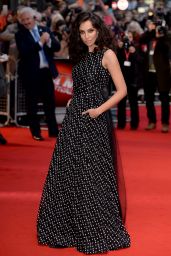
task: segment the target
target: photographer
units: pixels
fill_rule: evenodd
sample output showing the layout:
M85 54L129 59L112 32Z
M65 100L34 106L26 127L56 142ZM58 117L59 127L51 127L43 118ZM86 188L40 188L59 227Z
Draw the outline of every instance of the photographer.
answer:
M57 57L68 58L68 46L69 34L70 32L64 20L59 20L56 22L55 31L54 29L53 33L56 39L60 41L60 45L61 47L60 51L59 51L54 54L56 58Z
M140 40L140 46L141 54L143 61L143 66L142 70L143 78L143 82L144 92L146 104L148 123L148 124L145 129L148 130L152 130L156 128L156 114L154 104L155 93L157 88L157 81L156 72L153 59L154 51L156 44L156 36L155 34L156 24L154 20L147 20L146 25L147 30L141 35Z
M167 30L166 26L161 25L156 27L156 44L154 52L153 61L154 59L154 64L156 71L157 80L158 84L157 88L159 93L159 97L161 102L161 114L162 132L167 133L169 130L170 107L169 104L169 92L171 88L171 74L170 65L169 60L170 62L169 55L169 44L167 34Z
M167 34L167 31L164 20L150 20L146 23L148 30L144 33L140 39L140 42L144 59L144 89L146 104L147 111L147 115L149 122L145 130L152 130L156 128L156 112L154 104L156 90L158 90L160 96L161 104L161 112L162 132L167 133L169 130L169 118L170 114L169 103L169 91L171 87L170 77L169 54L169 46Z
M129 102L131 114L131 120L130 125L132 130L136 130L138 128L139 122L138 98L138 60L139 62L138 52L137 52L133 42L133 36L132 32L128 32L126 37L125 37L121 40L118 41L118 43L117 56L126 82ZM118 105L118 128L120 129L124 129L126 125L126 105L127 97L123 98Z

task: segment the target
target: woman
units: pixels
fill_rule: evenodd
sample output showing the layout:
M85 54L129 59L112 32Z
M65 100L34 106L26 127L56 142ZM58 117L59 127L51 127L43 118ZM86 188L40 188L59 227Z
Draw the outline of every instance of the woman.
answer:
M111 119L108 110L119 102L126 94L126 87L115 53L110 48L112 44L112 37L102 21L97 15L87 12L78 15L72 27L69 49L70 58L74 62L73 73L73 87L74 91L73 96L67 107L67 112L63 122L61 130L58 137L58 142L55 147L48 174L44 188L38 216L38 240L40 244L48 245L55 248L64 247L76 247L78 251L88 254L101 253L130 246L130 238L123 224L125 216L124 210L121 215L121 209L118 195L116 145L113 151ZM108 83L111 76L116 86L116 93L109 100L106 95Z

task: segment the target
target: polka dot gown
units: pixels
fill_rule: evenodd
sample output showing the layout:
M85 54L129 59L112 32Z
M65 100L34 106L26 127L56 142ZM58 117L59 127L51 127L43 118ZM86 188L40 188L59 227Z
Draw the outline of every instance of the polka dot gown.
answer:
M109 127L109 122L108 113L104 113L95 119L87 115L82 115L82 112L90 108L95 108L102 104L105 100L104 93L109 83L110 75L102 65L104 50L87 54L77 65L73 67L73 87L74 91L72 100L67 110L58 139L58 143L56 143L43 191L38 214L37 227L39 244L47 245L51 247L57 247L61 245L65 247L76 247L78 251L89 254L101 253L130 246L130 237L122 223L117 188L113 159L111 151L111 133Z

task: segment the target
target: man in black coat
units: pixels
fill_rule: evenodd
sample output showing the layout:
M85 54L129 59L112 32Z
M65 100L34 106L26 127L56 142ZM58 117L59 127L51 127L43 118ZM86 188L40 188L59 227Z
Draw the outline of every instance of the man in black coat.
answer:
M170 48L169 41L167 35L167 31L166 27L159 26L157 27L156 28L156 36L157 40L153 58L157 76L159 97L161 102L161 114L162 132L166 133L169 131L170 111L170 103L169 94L171 87L171 79L170 58Z
M52 78L56 78L58 74L55 65L53 61L53 53L60 50L60 46L59 42L55 39L50 31L47 27L39 26L37 25L35 17L35 11L29 7L25 7L20 10L19 15L19 21L21 25L18 31L15 35L17 47L19 52L19 64L18 71L21 78L22 83L25 88L26 93L27 111L30 129L33 139L38 140L43 140L41 133L40 125L37 114L37 103L41 100L43 103L50 137L56 137L58 134L58 130L55 115L55 106L54 89L53 82Z
M148 121L148 126L144 129L148 130L152 130L156 128L156 121L157 123L156 117L156 113L154 103L155 97L155 93L157 89L157 79L156 72L153 59L154 51L156 43L156 36L155 32L156 26L155 22L152 20L148 20L146 24L148 30L147 30L141 35L140 39L140 43L141 53L143 60L143 65L142 69L143 77L143 82L144 90L146 105Z
M123 38L123 40L118 42L117 56L119 61L124 78L126 82L127 87L128 97L130 109L130 113L131 117L130 124L132 130L136 130L138 128L139 122L139 118L138 97L138 70L139 58L138 53L133 42L133 36L132 32L128 32L128 37ZM118 121L118 129L124 129L126 125L126 107L127 97L124 97L118 104L118 115L117 113Z

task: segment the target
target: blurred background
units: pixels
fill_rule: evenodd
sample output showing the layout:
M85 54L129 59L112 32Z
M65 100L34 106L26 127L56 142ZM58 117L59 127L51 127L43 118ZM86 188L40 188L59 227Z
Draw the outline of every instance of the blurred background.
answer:
M72 22L78 13L84 10L89 10L94 12L103 19L112 32L116 42L116 51L122 68L123 64L123 52L129 52L131 58L134 63L131 73L128 74L124 67L122 69L126 82L135 88L130 92L126 101L126 106L121 106L120 111L125 111L124 108L129 109L131 103L138 106L145 103L144 91L150 78L148 76L150 72L156 73L157 77L164 74L154 66L149 57L154 49L150 49L150 45L153 40L158 37L164 38L163 50L168 47L166 62L170 63L171 27L171 0L160 1L156 0L120 0L116 1L100 0L80 1L70 0L47 0L39 0L35 1L21 0L1 0L0 9L0 85L0 120L1 126L8 125L27 126L27 120L25 98L25 93L17 70L19 61L18 53L15 42L15 34L18 29L18 12L24 6L29 6L35 9L36 15L37 23L44 26L48 26L61 45L61 50L53 55L59 74L58 78L54 79L56 110L56 117L59 123L62 122L67 102L72 96L72 81L71 72L72 66L68 57L68 41ZM154 95L155 104L160 104L159 93L157 82L156 81ZM40 99L39 109L39 113L42 124L46 123L42 106ZM117 108L112 111L114 122L118 122ZM114 92L114 86L111 82L111 91ZM130 81L129 77L135 77L134 81ZM131 107L132 115L136 112ZM131 117L127 117L128 123Z

